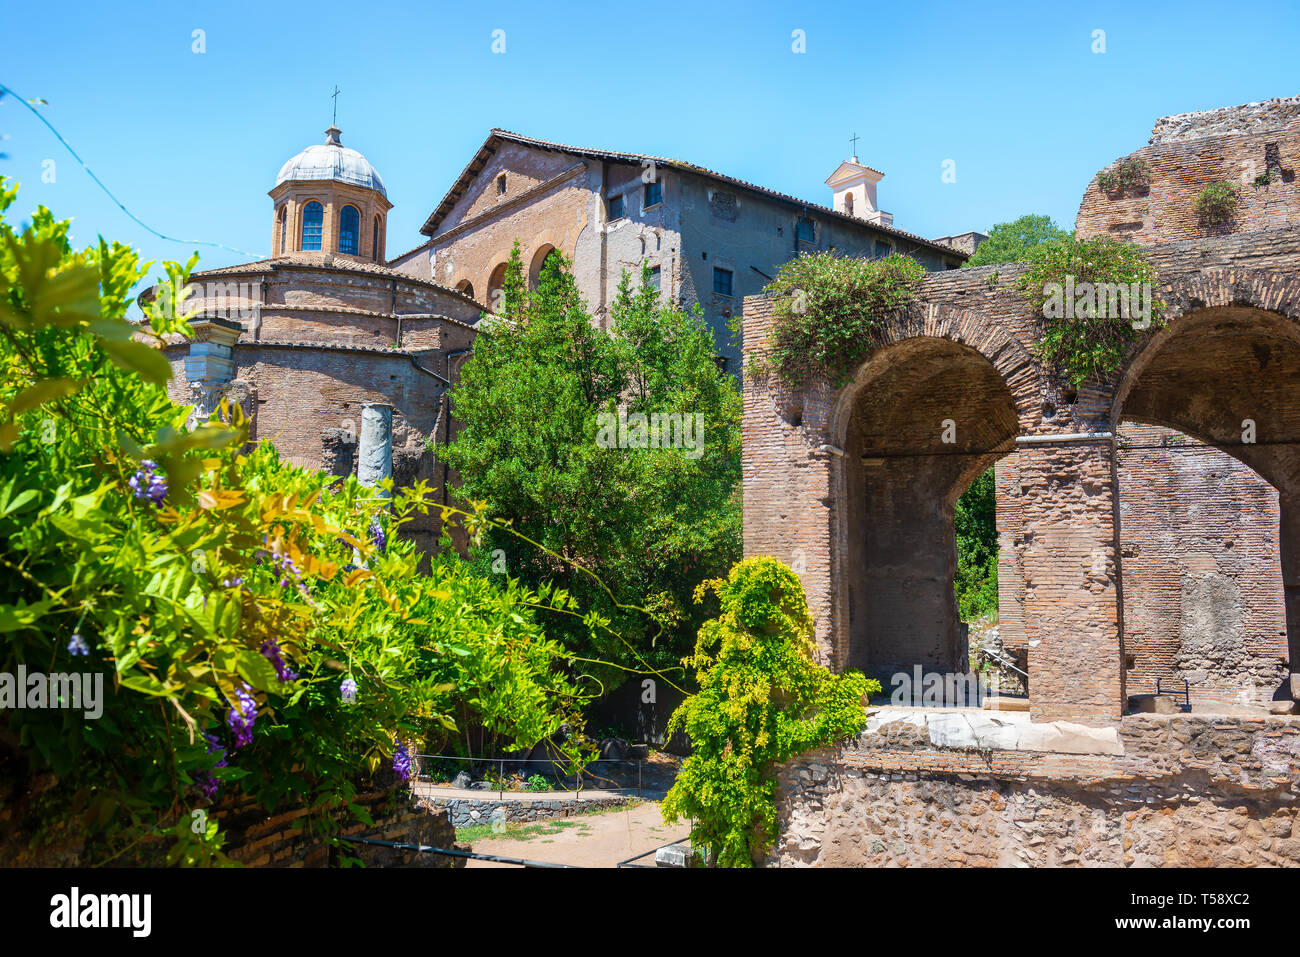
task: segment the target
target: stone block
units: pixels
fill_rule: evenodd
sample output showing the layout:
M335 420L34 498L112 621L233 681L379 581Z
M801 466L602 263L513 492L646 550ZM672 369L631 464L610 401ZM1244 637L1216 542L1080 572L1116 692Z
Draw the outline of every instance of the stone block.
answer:
M1141 694L1129 696L1128 700L1130 713L1178 714L1179 708L1175 698L1169 695Z

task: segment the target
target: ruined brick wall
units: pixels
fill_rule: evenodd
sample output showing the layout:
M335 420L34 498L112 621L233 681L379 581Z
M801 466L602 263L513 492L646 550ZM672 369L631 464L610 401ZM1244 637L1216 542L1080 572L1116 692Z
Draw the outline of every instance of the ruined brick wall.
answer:
M250 798L239 802L219 801L213 810L227 836L226 851L231 858L249 867L322 867L336 862L340 854L360 858L367 867L463 867L463 859L434 854L344 843L331 859L331 848L323 837L306 832L303 826L308 810L296 807L267 816ZM447 809L417 798L405 784L363 789L352 802L370 815L374 825L358 822L342 830L342 835L403 843L414 843L450 849L455 847L455 829Z
M1139 158L1149 166L1150 186L1125 195L1102 193L1095 177L1086 190L1076 221L1076 230L1083 237L1106 233L1127 241L1147 244L1229 233L1248 233L1300 225L1300 184L1295 175L1300 166L1300 97L1162 118L1156 125L1149 144L1124 158ZM1198 194L1208 184L1225 180L1238 185L1238 203L1231 221L1219 226L1201 225L1193 208Z
M1085 867L1300 866L1300 816L1295 803L1300 790L1300 718L1213 718L1143 715L1126 717L1118 729L1123 755L961 749L935 746L918 727L891 723L848 744L807 754L781 769L778 795L780 836L767 863L777 866L1064 866Z
M1273 617L1278 607L1254 563L1268 560L1268 486L1278 489L1282 529L1300 489L1300 447L1287 440L1300 435L1300 331L1299 228L1258 234L1180 241L1151 248L1173 325L1140 341L1123 373L1073 389L1032 358L1039 326L1014 284L1021 267L1007 266L930 274L906 313L879 326L853 384L838 391L821 381L793 391L757 375L746 376L744 430L745 554L769 553L802 568L823 656L843 668L860 644L862 609L885 592L863 578L864 529L890 530L936 561L947 546L939 534L908 534L909 524L924 527L921 504L906 497L936 479L938 454L959 451L980 467L1015 449L999 470L999 535L1005 547L1000 561L1003 634L1010 646L1028 652L1031 704L1037 719L1116 720L1125 698L1123 611L1153 600L1139 587L1125 602L1117 544L1121 533L1118 464L1110 441L1068 437L1111 433L1127 420L1182 429L1222 445L1269 484L1244 491L1239 500L1262 503L1258 519L1243 527L1241 581L1254 574L1264 583L1242 593L1261 632L1289 632L1294 643L1300 618L1300 545L1283 533L1279 553L1288 626ZM955 449L938 444L936 408L897 388L926 356L951 359L934 367L930 395L948 397L958 434L972 441ZM986 430L997 419L979 400L978 362L964 369L956 359L971 349L999 374L1014 405L1015 427L1010 434ZM882 502L874 499L885 487L857 484L877 457L925 452ZM755 358L771 325L771 303L755 297L746 302L745 338ZM870 451L852 446L854 410L895 410L873 430L882 443ZM1261 689L1274 652L1262 649L1223 656L1224 666L1252 673ZM1242 448L1241 422L1250 417L1275 441ZM893 621L930 616L934 602L894 609ZM1183 626L1157 609L1144 620L1163 623L1165 640ZM1172 506L1149 522L1179 526ZM1150 483L1130 471L1125 481L1136 489ZM977 471L950 486L957 495ZM941 567L929 577L946 588ZM1179 561L1170 550L1159 561Z
M1244 464L1226 454L1174 432L1154 426L1124 424L1118 456L1128 693L1154 693L1158 676L1166 688L1188 680L1196 703L1269 701L1287 678L1289 657L1279 551L1277 491Z
M306 830L307 808L287 807L268 815L252 798L221 796L205 812L220 821L225 840L223 851L237 863L255 867L322 867L338 862L325 837ZM20 793L11 793L12 782L0 782L0 867L46 867L87 866L86 832L79 817L69 820L65 829L54 828L50 841L39 846L31 845L31 831L38 819L29 817L45 792L59 784L51 772L31 780ZM455 848L455 829L446 808L419 800L404 783L374 782L360 788L353 803L370 815L373 825L357 822L340 833L403 843L421 843L444 848ZM367 866L400 867L460 867L459 858L344 843L342 853L360 858ZM145 841L117 863L164 867L167 843L154 839Z

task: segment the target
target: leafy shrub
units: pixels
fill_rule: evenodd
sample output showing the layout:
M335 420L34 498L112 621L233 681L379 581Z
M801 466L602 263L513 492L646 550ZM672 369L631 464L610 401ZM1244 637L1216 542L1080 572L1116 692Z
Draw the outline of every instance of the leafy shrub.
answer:
M796 387L816 375L825 376L834 386L844 385L868 350L871 334L885 318L907 306L926 274L923 265L897 252L878 260L845 257L829 252L805 253L779 266L777 276L765 289L775 296L775 320L769 341L770 353L766 364L785 383ZM760 365L752 371L762 376L768 369Z
M144 860L170 834L170 863L222 862L217 821L192 831L190 813L224 791L252 796L267 811L294 801L312 808L302 826L325 835L367 816L353 801L358 778L386 767L406 777L415 746L455 740L468 722L482 725L522 748L582 723L576 709L586 700L565 676L565 651L540 632L534 609L576 614L575 602L561 590L529 590L506 578L490 581L448 557L421 575L415 546L395 533L432 504L431 490L422 483L387 500L358 484L287 465L267 442L245 452L247 428L237 408L191 431L185 425L191 410L172 404L163 388L171 367L154 345L136 339L190 331L184 319L151 304L148 330L123 319L131 287L144 273L132 251L115 243L73 253L63 224L41 207L20 235L0 218L0 371L0 671L92 672L104 679L103 715L96 721L68 708L0 710L0 774L18 781L49 770L59 778L28 825L39 840L65 829L87 838L85 862ZM0 214L17 195L0 178ZM188 267L167 264L168 277L183 286ZM582 739L575 734L564 745L580 760Z
M1137 157L1129 157L1098 173L1097 178L1098 189L1109 195L1121 196L1126 193L1139 194L1150 187L1150 169L1145 161Z
M529 776L526 783L527 789L532 792L543 792L549 790L551 785L547 778L540 774L534 774Z
M1075 310L1073 302L1066 303L1071 311L1059 311L1048 306L1061 304L1062 290L1080 290L1108 283L1140 290L1147 284L1152 288L1150 328L1161 327L1160 311L1166 306L1155 294L1158 276L1139 246L1116 240L1106 235L1084 240L1072 237L1046 242L1031 252L1028 270L1016 281L1024 297L1033 304L1045 327L1038 345L1039 356L1057 365L1073 385L1108 373L1121 366L1130 344L1143 336L1144 329L1115 309L1107 307L1092 315L1088 309Z
M1230 181L1221 181L1205 185L1198 194L1194 207L1198 220L1203 226L1211 226L1225 223L1232 217L1238 202L1238 186Z
M697 596L714 589L721 602L721 614L701 627L695 653L685 661L696 670L700 691L685 700L670 719L668 735L685 730L693 747L663 804L664 820L691 819L691 845L709 854L719 866L746 867L761 858L776 837L775 767L799 754L857 734L865 727L865 697L881 691L879 683L853 671L835 674L812 661L813 624L798 577L775 558L755 557L736 564L726 579L702 583Z

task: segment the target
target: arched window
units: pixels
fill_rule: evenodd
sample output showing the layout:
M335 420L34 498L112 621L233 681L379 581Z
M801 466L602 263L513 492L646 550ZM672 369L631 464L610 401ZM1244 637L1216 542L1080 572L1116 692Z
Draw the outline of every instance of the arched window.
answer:
M854 215L854 197L852 193L846 193L844 199L845 213L850 216Z
M474 298L474 289L472 283L467 279L462 279L455 287L457 291L470 298Z
M372 257L377 262L381 262L380 235L380 220L379 216L375 216L373 223L372 244Z
M322 246L323 218L323 205L319 202L313 201L304 206L301 233L301 250L320 250Z
M278 221L279 228L278 247L278 251L280 255L284 255L286 244L287 210L287 204L281 206L279 210Z
M358 251L359 239L359 213L356 207L348 205L341 209L338 243L338 251L342 253L356 255Z

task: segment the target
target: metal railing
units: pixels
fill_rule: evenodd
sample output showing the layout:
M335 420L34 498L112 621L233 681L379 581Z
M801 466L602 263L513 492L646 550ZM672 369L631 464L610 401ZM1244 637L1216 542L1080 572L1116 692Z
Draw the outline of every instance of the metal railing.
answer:
M677 840L634 856L619 862L615 865L616 869L629 868L641 868L646 869L657 867L657 863L654 865L640 864L632 863L650 855L657 855L657 852L663 848L681 844L690 840L689 836Z
M339 835L339 839L353 843L424 853L432 853L440 855L465 859L476 859L521 866L528 868L550 868L579 869L580 865L573 865L516 858L497 855L483 854L451 848L441 848L434 846Z
M1028 681L1029 677L1028 673L1020 669L1010 661L1002 656L986 648L981 647L978 651L978 653L992 658L1005 667L1021 675Z
M497 790L499 800L504 800L506 766L537 764L559 768L564 766L564 762L557 758L479 758L456 755L430 755L418 754L412 756L419 761L416 777L417 781L427 780L432 783L432 776L427 773L425 761L450 761L465 762L471 766L475 763L497 767L497 788L481 790ZM643 759L610 759L596 758L586 768L578 768L572 772L567 771L561 776L566 777L572 774L574 788L560 787L560 791L573 793L575 801L579 799L584 783L584 775L596 782L604 776L592 772L590 768L597 765L635 765L637 775L636 787L617 785L612 787L600 786L595 790L635 793L638 798L643 797ZM512 790L512 794L529 793L545 793L525 788L521 790Z

